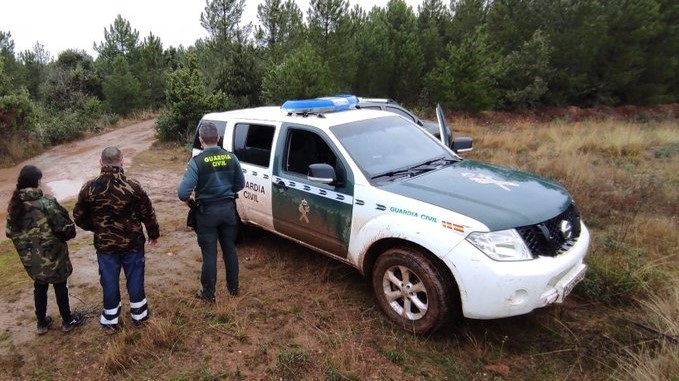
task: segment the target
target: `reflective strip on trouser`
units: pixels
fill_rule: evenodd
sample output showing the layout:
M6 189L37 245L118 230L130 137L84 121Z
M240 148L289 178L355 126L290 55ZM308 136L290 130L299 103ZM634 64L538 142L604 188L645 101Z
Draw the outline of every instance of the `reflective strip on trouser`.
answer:
M140 321L145 320L148 316L147 300L145 295L144 286L144 274L145 262L143 249L126 253L110 253L98 252L97 257L99 266L100 280L103 290L103 302L105 311L117 309L115 316L115 322L111 323L104 323L104 320L114 320L110 317L106 317L102 316L102 324L117 324L117 318L120 313L121 299L119 285L121 268L123 270L127 279L126 285L130 302L131 316L134 321Z
M118 318L120 314L121 308L121 304L119 303L117 307L113 309L104 309L100 318L100 323L103 325L114 325L118 324Z
M142 321L146 319L148 315L148 309L147 300L145 297L142 301L134 303L130 302L130 310L131 316L134 321Z

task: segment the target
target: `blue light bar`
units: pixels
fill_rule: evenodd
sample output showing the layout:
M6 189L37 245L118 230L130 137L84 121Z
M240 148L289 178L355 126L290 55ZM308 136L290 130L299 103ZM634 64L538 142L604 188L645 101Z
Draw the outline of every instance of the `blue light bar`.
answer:
M342 111L350 109L358 103L357 97L350 95L340 95L332 97L324 97L312 99L294 100L287 100L280 108L289 113L308 114L312 113L317 114L332 112Z
M359 102L358 98L356 96L349 94L338 94L334 97L325 97L321 99L327 99L325 98L332 99L338 99L345 98L349 105L349 108L358 104Z

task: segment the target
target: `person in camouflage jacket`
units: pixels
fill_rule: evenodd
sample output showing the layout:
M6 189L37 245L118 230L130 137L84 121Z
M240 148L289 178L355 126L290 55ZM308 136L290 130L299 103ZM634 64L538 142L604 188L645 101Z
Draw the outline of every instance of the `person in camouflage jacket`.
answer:
M67 280L73 270L66 241L76 236L75 226L68 213L52 196L43 194L38 184L43 174L36 166L26 165L20 172L16 188L9 203L6 227L6 236L11 239L27 273L34 282L34 300L39 334L46 334L53 320L47 314L47 293L49 284L53 285L62 321L62 330L67 332L82 322L82 315L71 313L68 293Z
M96 250L101 284L103 291L103 309L99 323L111 333L117 331L121 305L119 282L121 267L126 277L131 317L134 325L140 325L148 319L149 313L144 287L145 255L144 247L146 240L144 233L144 226L149 239L149 244L154 245L159 237L159 227L151 201L139 182L126 176L123 169L123 154L117 147L107 147L101 153L101 172L99 176L85 183L81 189L73 213L75 223L83 229L94 232L94 246Z

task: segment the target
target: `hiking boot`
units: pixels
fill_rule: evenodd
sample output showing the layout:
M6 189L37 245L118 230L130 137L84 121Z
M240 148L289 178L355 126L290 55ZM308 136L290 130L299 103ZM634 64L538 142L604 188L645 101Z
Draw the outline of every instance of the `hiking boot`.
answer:
M120 329L118 325L119 324L101 324L101 326L105 334L110 335L116 334Z
M132 321L135 327L140 327L144 325L147 320L148 322L149 317L148 315L143 318L139 320L135 320L133 318Z
M68 332L72 330L74 328L80 325L84 322L85 318L82 314L72 314L70 320L66 322L62 323L62 331L64 332Z
M195 295L196 298L209 303L215 303L215 298L214 296L210 297L206 295L202 289L200 290L198 290Z
M54 320L50 317L52 316L47 315L44 320L43 322L38 321L37 326L37 334L40 335L46 334L52 325L53 321Z

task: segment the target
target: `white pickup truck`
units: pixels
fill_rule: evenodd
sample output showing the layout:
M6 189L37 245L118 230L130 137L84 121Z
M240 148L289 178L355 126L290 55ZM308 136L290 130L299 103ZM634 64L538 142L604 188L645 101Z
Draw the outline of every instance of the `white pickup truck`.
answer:
M492 319L528 313L537 308L561 302L586 273L584 260L590 243L590 236L569 193L557 183L535 175L461 158L450 148L450 132L438 108L441 142L411 121L390 112L355 108L357 97L341 96L284 102L282 106L235 110L204 115L200 123L213 122L224 136L220 144L239 158L247 182L236 202L242 223L267 230L354 267L371 279L377 302L389 320L410 331L421 334L440 329L460 316L479 319ZM195 145L193 155L200 153L200 145Z

